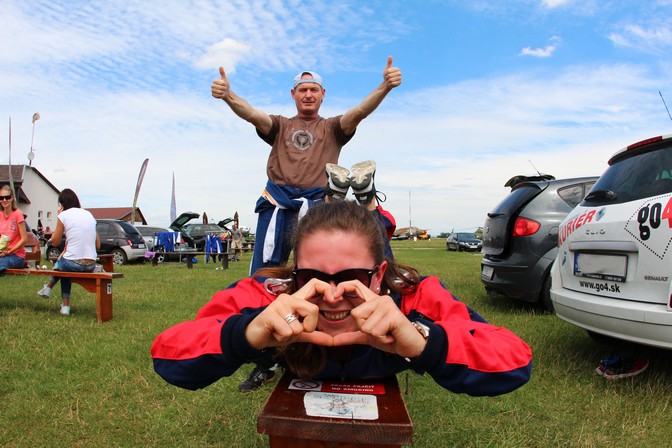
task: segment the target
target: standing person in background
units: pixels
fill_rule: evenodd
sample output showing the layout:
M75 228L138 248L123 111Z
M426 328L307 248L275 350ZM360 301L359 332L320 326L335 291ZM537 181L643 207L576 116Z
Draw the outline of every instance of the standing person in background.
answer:
M0 273L9 268L25 268L25 244L27 240L27 235L24 214L17 206L13 191L9 185L3 185L0 189L0 203L2 210L0 213Z
M232 248L234 251L234 261L240 261L240 257L242 256L242 231L238 228L237 224L233 224L232 229Z
M57 247L65 235L66 241L65 248L54 265L54 269L66 272L93 272L96 266L97 250L100 246L100 241L96 229L96 221L91 213L81 208L80 202L75 192L70 189L64 189L58 196L58 217L56 227L51 237L51 245ZM70 315L70 297L72 281L64 276L61 280L61 288L62 304L59 312L64 315ZM51 277L49 281L37 294L45 299L49 298L52 290L58 281L59 277Z

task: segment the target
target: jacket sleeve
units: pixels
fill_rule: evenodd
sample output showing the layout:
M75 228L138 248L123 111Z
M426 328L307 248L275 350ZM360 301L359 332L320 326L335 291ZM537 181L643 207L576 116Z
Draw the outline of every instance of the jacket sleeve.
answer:
M224 290L217 293L198 313L195 320L180 323L164 331L157 336L151 348L151 353L155 370L163 379L172 384L186 389L195 390L209 385L223 377L232 375L242 364L271 356L273 351L267 350L259 351L251 347L244 336L246 326L274 299L256 279L244 279Z
M532 354L530 347L511 331L488 323L450 293L436 277L426 277L420 284L414 293L402 297L402 311L412 320L417 319L429 321L430 335L426 348L420 356L412 361L412 368L428 372L438 384L454 392L478 396L493 396L513 391L527 382L531 374Z

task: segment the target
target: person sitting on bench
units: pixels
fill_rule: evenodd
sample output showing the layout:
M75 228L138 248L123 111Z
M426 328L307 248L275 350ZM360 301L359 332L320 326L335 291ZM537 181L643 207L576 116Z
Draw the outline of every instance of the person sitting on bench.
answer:
M24 214L18 207L12 189L9 185L2 185L0 188L0 273L9 268L23 268L25 265L25 250L24 246L27 240L27 234Z
M66 236L66 246L54 265L54 270L69 272L93 272L96 266L97 250L100 246L100 240L96 230L96 221L92 214L81 207L78 197L72 189L64 189L58 196L59 207L56 228L51 237L51 243L54 248L60 244L62 236ZM64 315L70 315L70 297L72 281L64 276L61 280L61 288L62 304L59 312ZM49 281L37 294L45 299L49 298L52 290L60 278L51 276Z
M151 348L155 371L169 383L187 389L199 389L235 372L244 364L272 358L301 379L333 379L344 381L387 377L408 369L429 374L437 384L453 392L489 396L511 392L527 382L531 373L531 348L510 330L492 325L449 292L435 276L421 277L416 270L384 256L385 241L376 217L365 208L350 201L317 204L299 221L294 234L294 267L266 268L218 293L198 312L196 319L177 324L158 335Z

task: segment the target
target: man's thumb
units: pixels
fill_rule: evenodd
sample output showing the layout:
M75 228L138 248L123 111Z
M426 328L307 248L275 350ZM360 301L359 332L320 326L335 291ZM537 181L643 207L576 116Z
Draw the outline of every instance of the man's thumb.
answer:
M219 68L220 77L223 79L226 79L226 75L223 67L221 65Z

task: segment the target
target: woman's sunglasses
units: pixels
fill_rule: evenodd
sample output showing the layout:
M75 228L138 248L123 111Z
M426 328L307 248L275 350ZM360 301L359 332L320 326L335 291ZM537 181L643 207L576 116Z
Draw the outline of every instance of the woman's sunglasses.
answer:
M332 282L336 284L347 281L358 280L367 287L369 287L372 279L373 274L377 272L379 265L375 265L372 269L347 269L333 274L329 274L313 269L300 269L296 268L292 270L292 276L294 280L295 290L297 290L301 288L312 279L316 278L327 283Z
M10 195L6 196L0 196L0 201L3 200L11 200L12 198L12 196Z

